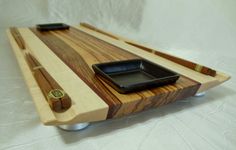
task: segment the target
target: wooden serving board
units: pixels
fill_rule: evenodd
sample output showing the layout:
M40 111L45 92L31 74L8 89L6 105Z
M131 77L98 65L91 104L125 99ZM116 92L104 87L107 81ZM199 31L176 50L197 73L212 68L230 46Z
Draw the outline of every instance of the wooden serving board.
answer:
M96 121L125 116L137 112L167 104L177 100L192 96L196 94L207 90L222 83L230 78L228 75L216 71L216 75L212 76L201 73L201 70L192 68L178 62L169 59L163 56L158 56L153 50L105 31L100 30L89 25L83 23L78 26L71 26L69 30L58 30L45 32L41 32L34 28L16 28L21 39L14 35L12 31L8 30L7 33L20 67L41 119L45 125L51 125L70 124ZM174 84L164 86L138 92L127 94L120 94L107 84L99 77L95 75L92 69L92 64L114 61L132 59L136 59L143 58L165 67L180 74L179 80ZM60 87L64 90L67 95L71 98L72 104L70 108L63 112L56 112L51 109L45 97L26 60L26 54L30 54L40 63L42 68L50 75L52 80Z

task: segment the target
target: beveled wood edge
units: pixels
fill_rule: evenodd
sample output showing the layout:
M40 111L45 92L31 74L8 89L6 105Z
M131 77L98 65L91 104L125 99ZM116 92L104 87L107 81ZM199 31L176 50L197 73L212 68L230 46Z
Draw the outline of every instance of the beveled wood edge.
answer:
M206 75L200 73L178 64L170 61L164 58L162 58L153 54L140 49L124 42L124 40L130 42L135 43L134 41L124 38L121 37L109 32L105 31L107 34L100 33L95 31L97 30L93 30L80 25L75 25L77 26L72 26L91 35L111 44L121 48L125 50L140 56L149 60L155 63L159 63L154 59L160 59L164 61L168 62L169 66L164 66L172 70L191 79L200 83L201 85L197 92L198 93L199 93L203 92L220 84L230 79L230 76L221 72L217 71L216 76L214 77ZM117 39L112 37L113 36L118 37L118 41Z
M73 103L72 107L65 112L61 113L57 113L52 111L49 106L35 79L31 72L31 71L28 65L20 48L17 44L10 32L8 28L7 30L7 34L12 47L14 53L16 57L25 81L27 85L33 100L40 117L41 121L46 125L55 125L72 124L86 122L91 122L95 121L106 120L107 115L108 111L108 106L104 101L104 106L98 109L90 110L89 112L83 111L85 112L80 112L75 109L79 108L74 105ZM26 50L24 51L31 51L26 40ZM23 33L22 37L24 38L25 35ZM20 32L22 35L21 31Z
M197 92L197 93L201 93L206 91L207 90L217 86L225 82L231 78L232 77L222 72L218 71L217 70L216 75L214 78L215 78L215 82L211 82L207 84L202 84L198 91Z

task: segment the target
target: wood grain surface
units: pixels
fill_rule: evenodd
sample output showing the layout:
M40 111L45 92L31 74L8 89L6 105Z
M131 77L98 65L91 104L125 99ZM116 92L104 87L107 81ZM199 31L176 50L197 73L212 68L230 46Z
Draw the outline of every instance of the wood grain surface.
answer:
M85 23L80 23L80 26L87 28L91 30L93 30L99 33L101 33L105 35L115 39L118 40L122 41L133 46L137 47L146 51L162 57L167 59L184 66L201 73L215 77L216 75L216 71L208 67L200 65L196 63L186 60L183 59L172 55L161 52L162 51L155 50L146 46L144 46L135 42L119 36L113 34L106 31L100 29L89 24Z
M66 111L62 113L57 113L52 111L48 105L44 97L42 98L43 93L40 91L35 92L35 87L39 88L39 85L30 86L33 84L28 79L30 76L32 81L35 83L34 78L31 73L27 70L28 66L27 63L25 66L26 61L17 55L17 59L22 62L25 62L20 64L23 67L22 72L25 72L24 76L27 76L27 83L32 93L33 98L35 98L36 107L39 112L42 122L46 125L52 125L71 124L83 122L91 122L95 121L104 120L107 118L108 110L108 105L85 83L81 79L62 61L32 32L27 28L18 28L19 31L23 38L26 42L26 47L29 51L39 62L45 69L62 88L66 92L73 102L71 107ZM13 47L16 52L20 53L18 48ZM39 98L37 93L42 93ZM11 37L11 35L8 36Z
M174 56L158 51L155 50L141 45L136 43L130 42L128 42L124 41L127 43L131 45L139 48L154 54L162 57L172 61L176 63L181 64L181 65L189 68L196 71L206 75L211 75L209 76L215 77L216 75L216 71L208 67L200 65L196 63Z
M75 28L103 41L112 45L120 48L126 51L137 55L162 66L172 70L191 79L200 83L201 84L199 89L198 89L197 93L200 93L205 91L222 83L230 79L230 76L218 71L216 71L216 76L213 77L208 75L203 74L192 69L188 67L184 66L166 58L154 54L139 48L136 46L131 45L123 41L133 41L128 39L123 38L119 38L119 40L115 39L112 37L96 31L89 29L86 27L80 25L78 26L74 26Z
M10 30L11 33L14 38L20 49L24 50L25 48L25 43L17 28L15 27L11 27Z
M67 110L71 107L71 98L65 93L63 89L48 73L41 65L30 53L26 53L25 56L25 58L38 84L49 104L52 110L56 112L63 112ZM58 93L59 91L60 95L56 94L56 96L54 96L55 94L53 93Z
M197 82L187 78L182 75L176 84L160 87L138 92L129 94L121 94L116 91L108 85L99 77L94 75L92 68L91 69L92 64L120 60L135 59L140 57L107 43L103 41L93 37L88 34L74 28L70 28L70 30L66 31L60 31L40 32L33 28L30 29L36 35L71 69L92 89L109 105L109 110L107 118L111 118L124 116L132 113L141 111L149 108L154 107L160 106L168 103L194 95L198 89L200 84Z
M22 51L21 45L17 43L17 39L14 38L14 34L8 30L8 35L12 46L23 73L41 119L44 124L49 125L71 124L85 122L90 122L125 116L131 114L170 103L180 99L192 96L197 92L201 92L218 85L229 79L228 75L217 71L215 77L208 76L195 71L190 68L157 55L145 50L141 47L135 46L124 41L99 31L79 26L75 26L67 30L60 30L41 32L33 28L18 28L18 34L24 42L24 51ZM120 94L111 87L99 76L94 74L92 67L93 64L120 60L135 59L138 58L144 58L154 63L158 64L176 72L181 75L178 81L174 84L154 88L127 94ZM66 92L73 102L68 110L60 113L51 110L47 102L43 92L46 88L43 89L35 79L25 58L25 53L30 53L35 59L36 65L42 65L46 72L50 76L52 81L44 83L51 89L54 81Z
M41 89L39 87L37 82L34 77L26 60L21 48L20 48L9 29L8 28L7 33L8 37L14 53L22 73L24 77L25 82L31 95L32 95L32 99L35 105L37 111L41 120L44 124L47 124L48 122L52 122L56 121L56 118L53 112L49 106L43 94Z

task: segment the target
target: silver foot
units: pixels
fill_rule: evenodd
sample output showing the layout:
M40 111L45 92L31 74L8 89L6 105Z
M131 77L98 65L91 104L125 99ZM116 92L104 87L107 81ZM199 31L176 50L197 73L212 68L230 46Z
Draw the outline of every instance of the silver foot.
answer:
M87 127L88 127L89 123L85 122L87 123L80 123L72 125L59 125L58 127L61 129L68 131L76 131L84 129Z
M199 92L201 93L197 93L193 96L197 97L201 97L205 96L206 92Z

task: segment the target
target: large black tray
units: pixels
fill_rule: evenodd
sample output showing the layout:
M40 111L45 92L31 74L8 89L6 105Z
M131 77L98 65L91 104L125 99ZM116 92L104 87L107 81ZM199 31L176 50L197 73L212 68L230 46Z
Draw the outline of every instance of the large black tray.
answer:
M168 84L174 83L179 78L178 74L170 70L158 65L144 59L134 59L132 60L119 61L104 63L96 64L92 65L92 67L97 75L100 75L104 81L110 85L120 93L126 93L135 91L142 90L158 86L162 86Z

